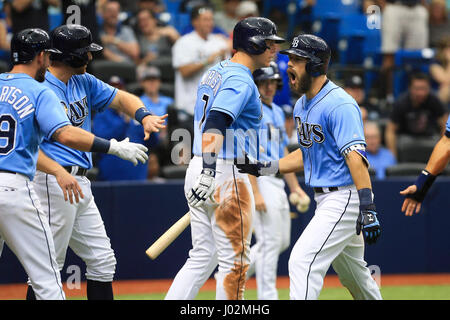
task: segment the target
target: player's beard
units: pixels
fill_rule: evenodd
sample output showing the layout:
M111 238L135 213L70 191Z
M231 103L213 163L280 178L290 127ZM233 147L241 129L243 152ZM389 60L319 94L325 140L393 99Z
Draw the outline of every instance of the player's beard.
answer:
M45 76L47 68L44 66L37 70L35 77L35 81L36 80L39 82L44 82L45 80Z
M309 74L305 73L299 79L298 91L301 95L306 94L310 89L312 85L312 78Z

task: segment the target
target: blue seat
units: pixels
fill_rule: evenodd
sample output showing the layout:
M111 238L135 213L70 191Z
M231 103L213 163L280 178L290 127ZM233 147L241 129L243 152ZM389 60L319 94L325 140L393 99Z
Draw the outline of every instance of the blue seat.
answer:
M359 5L359 0L317 0L315 5L313 8L313 15L314 19L320 19L330 13L335 13L339 15L342 15L356 13L360 10Z
M166 8L167 12L168 12L172 15L176 15L179 13L179 9L181 2L181 0L163 0L163 2Z
M58 11L53 11L55 12L49 12L48 16L49 22L49 29L52 30L59 26L63 23L63 19L64 19L62 12Z
M339 59L341 64L347 64L362 65L364 60L364 46L365 48L367 18L364 14L356 13L349 14L343 15L339 25L339 42L338 46L339 50Z
M429 68L436 54L435 50L430 48L418 50L399 50L396 52L394 57L395 61L395 65L398 69L394 73L394 86L393 91L394 97L398 97L402 93L407 90L408 78L409 74L416 72L420 72L429 73Z

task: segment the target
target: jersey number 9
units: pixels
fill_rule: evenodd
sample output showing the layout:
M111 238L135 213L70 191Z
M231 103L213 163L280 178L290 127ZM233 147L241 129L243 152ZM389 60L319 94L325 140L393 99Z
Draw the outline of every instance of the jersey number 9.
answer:
M5 155L9 154L14 147L15 141L16 125L16 121L11 115L7 114L0 115L0 155Z

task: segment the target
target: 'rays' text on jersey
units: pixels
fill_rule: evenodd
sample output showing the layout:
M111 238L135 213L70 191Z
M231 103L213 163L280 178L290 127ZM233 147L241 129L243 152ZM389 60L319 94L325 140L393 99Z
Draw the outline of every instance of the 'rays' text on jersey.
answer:
M10 103L21 119L32 113L35 109L33 103L30 102L30 98L26 95L22 95L22 90L13 86L2 86L0 93L0 102Z
M208 72L204 74L201 80L200 85L201 86L205 85L210 87L213 91L215 96L220 86L222 81L222 77L220 73L214 70L209 70Z
M301 121L300 117L295 117L297 127L298 139L300 145L306 148L310 148L314 142L318 143L322 143L325 139L322 127L318 124L312 124L305 122Z
M70 103L68 107L65 102L61 100L61 103L63 106L65 110L67 115L73 126L80 127L82 126L89 112L87 98L85 95L85 97L78 101L77 101Z

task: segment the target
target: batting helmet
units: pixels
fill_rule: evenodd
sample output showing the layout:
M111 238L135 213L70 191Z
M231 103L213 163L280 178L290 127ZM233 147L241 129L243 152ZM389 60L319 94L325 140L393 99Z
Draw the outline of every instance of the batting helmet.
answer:
M72 67L77 68L86 65L89 60L87 52L101 51L103 47L93 42L91 33L89 29L83 26L74 24L63 25L54 29L51 34L51 38L54 47L61 51L61 53L51 55L51 60L60 61Z
M291 54L306 58L309 60L306 64L306 72L310 75L314 77L324 74L326 74L331 54L331 50L325 41L321 38L313 35L307 34L303 34L294 38L289 49L283 50L279 52L282 54Z
M277 80L277 88L279 91L282 87L283 83L279 70L278 65L273 60L268 67L257 69L253 72L253 77L255 82L266 80L270 80L274 79Z
M264 53L268 48L264 40L272 40L278 43L284 42L285 40L277 35L277 29L275 23L266 18L260 17L249 17L238 22L234 28L233 35L233 48L237 50L240 49L251 55L258 55Z
M52 47L51 40L47 32L41 29L37 28L28 28L30 29L25 29L15 34L14 35L11 41L11 60L14 65L19 64L26 63L33 60L38 53L42 51L46 51L54 53L61 53Z

